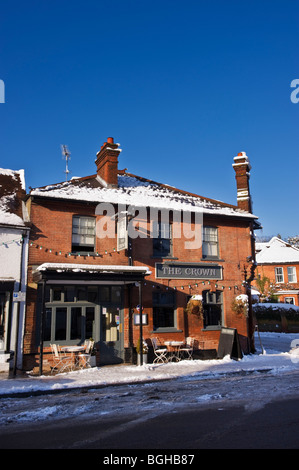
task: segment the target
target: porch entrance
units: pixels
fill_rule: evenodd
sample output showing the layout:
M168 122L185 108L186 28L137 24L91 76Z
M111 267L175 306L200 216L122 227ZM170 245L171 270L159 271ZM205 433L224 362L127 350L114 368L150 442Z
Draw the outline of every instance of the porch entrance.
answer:
M111 307L101 306L101 338L100 345L100 364L110 364L123 362L124 357L123 334L123 318L122 309L115 307Z
M58 343L63 346L63 341L68 344L81 344L87 338L86 333L92 331L95 342L100 355L98 365L119 363L124 361L124 308L129 308L126 304L124 293L126 286L138 282L141 287L141 283L151 272L147 266L97 265L46 263L37 268L33 273L33 280L39 284L40 299L39 308L39 340L38 344L40 348L39 363L39 371L42 375L44 345L48 346L52 341L57 343L56 334L56 325L61 325L61 317L57 323L58 316L62 317L63 331L59 333L62 339ZM48 337L41 333L47 331ZM74 339L75 330L78 337Z
M58 284L48 285L45 290L45 313L43 331L44 346L49 346L54 343L60 346L79 345L92 338L95 343L96 348L100 353L100 363L107 364L121 362L124 356L123 349L123 292L124 286L118 285L94 285L67 284Z

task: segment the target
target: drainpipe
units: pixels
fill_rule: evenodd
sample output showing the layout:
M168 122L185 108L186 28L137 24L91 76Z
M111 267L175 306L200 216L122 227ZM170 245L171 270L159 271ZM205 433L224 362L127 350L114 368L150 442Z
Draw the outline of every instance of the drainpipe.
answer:
M256 351L255 347L254 338L254 333L255 327L253 317L252 299L251 290L251 284L255 277L256 262L255 251L255 239L253 229L253 225L251 222L250 226L251 236L251 260L250 275L246 280L245 278L247 291L248 301L248 331L249 343L250 353L254 353Z
M13 369L13 376L16 376L17 365L18 353L19 333L20 319L20 306L21 302L19 300L17 307L16 331L15 338L14 358ZM22 292L23 268L24 245L24 242L26 238L27 232L22 232L21 249L20 269L19 282L19 292Z
M45 305L45 286L46 282L44 278L42 281L42 306L40 328L40 348L39 367L39 373L40 377L42 375L43 367L43 341L44 333Z
M143 363L143 333L142 314L142 283L140 280L139 285L139 314L140 320L139 318L140 324L140 364L142 367Z

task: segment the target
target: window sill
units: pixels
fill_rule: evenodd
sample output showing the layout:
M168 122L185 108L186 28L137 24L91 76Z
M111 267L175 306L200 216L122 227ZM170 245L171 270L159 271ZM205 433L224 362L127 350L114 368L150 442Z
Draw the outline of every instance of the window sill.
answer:
M151 259L158 259L163 260L161 259L172 260L177 260L180 258L169 256L153 256L155 255L151 256Z
M217 325L213 326L209 326L202 328L202 330L203 332L208 331L220 331L222 328L222 326L218 326Z
M79 251L77 252L69 252L70 256L79 256L80 254L80 258L82 256L84 256L99 257L100 255L95 252L89 252Z
M179 329L179 330L175 328L158 328L149 332L154 334L157 333L180 333L184 330Z
M208 257L204 258L201 258L201 261L214 261L221 262L225 262L225 260L217 257Z

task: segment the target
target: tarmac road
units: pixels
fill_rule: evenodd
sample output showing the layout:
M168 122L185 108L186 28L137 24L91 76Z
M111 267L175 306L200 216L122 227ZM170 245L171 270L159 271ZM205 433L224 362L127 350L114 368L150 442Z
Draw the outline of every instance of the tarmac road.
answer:
M119 455L120 449L171 449L175 452L182 449L290 449L299 447L299 371L277 375L265 371L261 373L243 374L222 378L201 380L193 377L152 384L113 387L81 393L64 393L39 397L5 400L0 401L0 449L102 449L101 454L97 453L98 458L109 454L108 450L112 450ZM143 455L147 458L146 451Z

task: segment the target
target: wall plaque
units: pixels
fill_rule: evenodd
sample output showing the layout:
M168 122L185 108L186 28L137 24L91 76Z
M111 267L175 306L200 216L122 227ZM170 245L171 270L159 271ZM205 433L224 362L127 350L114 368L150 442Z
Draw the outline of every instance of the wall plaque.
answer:
M156 278L165 279L205 279L222 280L222 266L214 264L209 264L201 263L203 264L191 263L156 263Z

